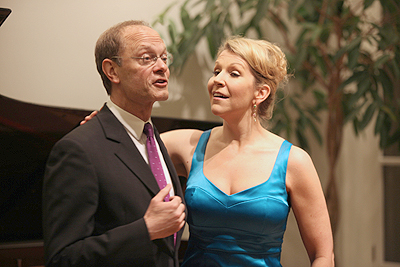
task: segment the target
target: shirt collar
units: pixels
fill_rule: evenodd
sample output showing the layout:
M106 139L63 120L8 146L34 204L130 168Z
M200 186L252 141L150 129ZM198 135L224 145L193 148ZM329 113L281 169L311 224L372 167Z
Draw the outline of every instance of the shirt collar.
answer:
M146 122L142 121L142 120L130 113L124 110L118 106L109 99L107 102L108 107L111 111L123 125L126 129L129 132L138 140L142 140L143 138L144 133L143 132L144 126ZM152 123L150 118L148 122L150 122L152 125Z

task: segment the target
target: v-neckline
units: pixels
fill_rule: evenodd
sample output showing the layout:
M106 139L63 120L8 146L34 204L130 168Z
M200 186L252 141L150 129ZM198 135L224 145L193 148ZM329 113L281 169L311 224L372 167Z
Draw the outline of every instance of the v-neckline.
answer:
M208 179L204 173L204 161L207 145L211 135L211 131L209 131L208 136L206 142L204 142L204 153L202 153L201 162L201 173L208 183L212 184L211 185L225 196L228 197L232 197L236 195L241 194L256 188L260 187L265 184L269 182L271 179L270 179L276 168L277 160L281 152L283 145L286 140L284 140L281 144L274 163L273 167L269 176L267 180L261 183L242 190L233 194L228 194L223 191L218 187L210 180Z

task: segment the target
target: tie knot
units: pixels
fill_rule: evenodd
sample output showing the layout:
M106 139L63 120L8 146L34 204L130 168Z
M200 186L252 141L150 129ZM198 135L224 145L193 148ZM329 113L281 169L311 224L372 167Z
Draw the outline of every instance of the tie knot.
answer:
M150 123L146 123L144 127L144 134L145 132L146 136L151 137L153 137L153 133L154 134L152 125Z

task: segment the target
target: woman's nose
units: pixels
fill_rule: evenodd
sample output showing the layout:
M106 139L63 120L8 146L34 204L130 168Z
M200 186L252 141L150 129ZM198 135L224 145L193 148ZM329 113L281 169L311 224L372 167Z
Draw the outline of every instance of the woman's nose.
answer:
M225 83L223 78L223 74L222 73L218 73L214 78L214 84L216 85L223 86Z

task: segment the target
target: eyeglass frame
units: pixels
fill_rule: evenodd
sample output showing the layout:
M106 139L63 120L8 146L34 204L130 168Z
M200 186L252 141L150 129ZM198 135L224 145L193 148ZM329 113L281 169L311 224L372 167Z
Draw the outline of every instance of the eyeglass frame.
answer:
M156 63L158 59L160 59L168 66L170 66L172 64L173 60L173 55L169 53L164 54L159 56L155 56L153 57L149 56L147 57L151 58L151 62L145 63L145 59L148 58L144 56L140 57L130 57L128 58L137 59L141 59L143 63L144 66L152 66ZM111 60L118 59L118 60L124 57L114 56L110 58ZM161 58L165 55L167 56L166 62ZM122 64L118 61L118 65Z

